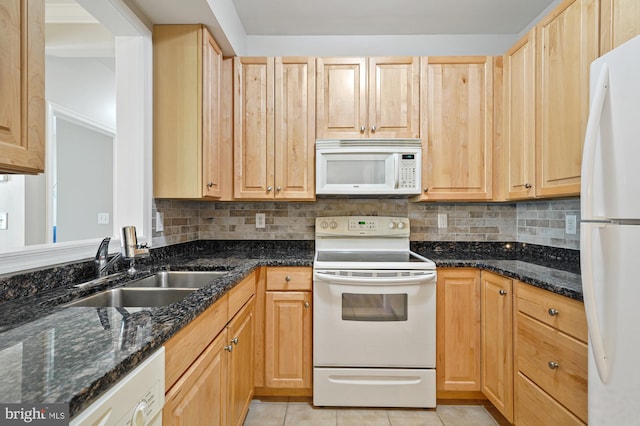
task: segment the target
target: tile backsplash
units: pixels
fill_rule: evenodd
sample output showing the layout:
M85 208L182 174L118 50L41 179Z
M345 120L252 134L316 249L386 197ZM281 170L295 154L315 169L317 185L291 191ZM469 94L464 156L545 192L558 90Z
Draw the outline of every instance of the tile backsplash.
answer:
M156 229L155 212L160 211L164 216L164 231L153 233L153 246L158 247L201 239L206 240L314 240L314 223L317 216L369 215L408 216L411 220L411 241L514 241L573 249L579 249L578 234L573 235L564 233L564 219L566 214L574 214L579 224L579 199L537 201L514 203L413 203L403 199L361 199L326 198L311 202L208 202L200 201L154 200L153 229ZM255 229L255 213L264 213L266 218L266 228ZM446 214L447 228L438 228L438 214Z

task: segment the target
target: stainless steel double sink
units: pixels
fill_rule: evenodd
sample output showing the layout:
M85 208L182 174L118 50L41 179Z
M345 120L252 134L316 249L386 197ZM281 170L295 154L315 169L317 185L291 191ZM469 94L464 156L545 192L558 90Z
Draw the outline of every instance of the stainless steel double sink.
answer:
M168 305L179 301L186 297L194 291L213 282L216 278L226 275L229 271L163 271L147 277L129 282L122 287L103 291L63 305L69 307L155 307Z

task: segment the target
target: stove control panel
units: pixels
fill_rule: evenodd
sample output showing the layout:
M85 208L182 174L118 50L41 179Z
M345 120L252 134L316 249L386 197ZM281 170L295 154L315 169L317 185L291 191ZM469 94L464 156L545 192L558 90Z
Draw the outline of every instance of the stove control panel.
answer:
M399 217L371 216L339 216L337 217L322 217L316 219L316 236L373 236L408 237L410 233L409 218Z

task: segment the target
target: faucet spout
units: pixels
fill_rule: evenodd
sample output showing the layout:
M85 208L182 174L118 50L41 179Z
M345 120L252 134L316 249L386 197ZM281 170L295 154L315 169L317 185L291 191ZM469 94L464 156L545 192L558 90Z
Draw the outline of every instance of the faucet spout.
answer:
M121 256L121 253L117 253L114 257L108 260L108 250L110 241L110 237L105 237L100 244L94 260L94 263L97 277L102 277L108 275L109 270Z

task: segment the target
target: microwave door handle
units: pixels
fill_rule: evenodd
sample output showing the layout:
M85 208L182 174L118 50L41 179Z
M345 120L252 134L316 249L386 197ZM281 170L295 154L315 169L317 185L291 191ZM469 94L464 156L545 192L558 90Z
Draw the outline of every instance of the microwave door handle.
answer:
M399 185L400 172L399 168L400 158L400 154L396 153L394 155L394 171L395 177L394 175L395 180L394 185L394 189L398 189Z

